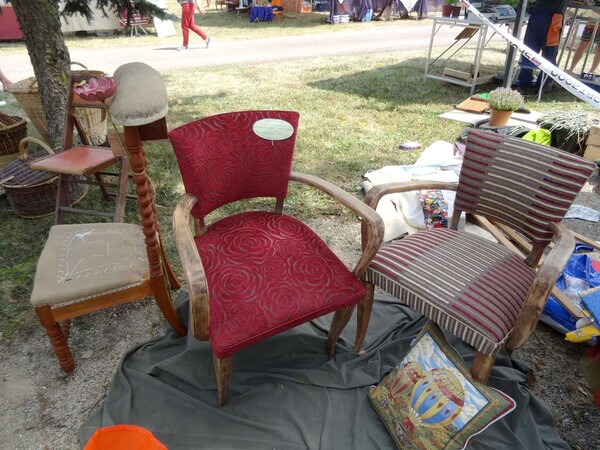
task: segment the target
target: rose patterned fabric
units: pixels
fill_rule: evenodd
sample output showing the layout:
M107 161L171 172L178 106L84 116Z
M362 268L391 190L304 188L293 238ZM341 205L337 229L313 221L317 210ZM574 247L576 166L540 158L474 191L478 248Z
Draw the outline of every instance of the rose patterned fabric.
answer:
M206 274L210 300L210 341L216 358L225 358L250 345L315 318L344 307L356 305L365 293L363 285L318 236L303 223L291 217L275 213L254 211L230 216L213 224L204 235L197 236L195 240Z
M172 130L169 134L179 165L186 192L197 197L198 201L191 213L196 217L202 218L212 211L228 203L248 198L267 197L286 198L299 117L299 113L286 111L245 111L207 117ZM280 119L290 123L294 130L292 136L283 140L267 140L256 135L253 130L254 122L265 118Z
M300 221L278 213L252 211L229 216L209 226L206 233L194 239L205 270L210 300L210 340L214 355L218 358L225 358L244 348L295 326L344 307L356 305L365 293L363 285L316 234ZM299 113L288 111L243 111L207 117L180 127L169 133L182 175L186 192L197 197L198 201L191 211L194 217L202 218L219 207L238 200L260 197L286 198L299 118ZM291 136L271 139L259 136L254 130L254 124L261 119L280 119L291 125Z

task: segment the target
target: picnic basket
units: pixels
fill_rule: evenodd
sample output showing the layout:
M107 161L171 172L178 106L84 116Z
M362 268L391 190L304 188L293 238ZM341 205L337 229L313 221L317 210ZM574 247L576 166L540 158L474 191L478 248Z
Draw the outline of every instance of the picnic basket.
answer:
M14 83L7 89L15 98L31 122L38 131L45 142L50 142L48 124L42 104L38 88L36 77L30 77ZM93 145L100 145L106 140L107 128L107 120L106 111L102 109L76 108L77 115L90 140ZM81 64L72 61L72 64L83 66L84 70L73 70L72 73L88 73L96 77L106 76L106 72L95 70L89 70Z
M36 218L54 213L57 195L58 175L54 173L29 169L28 164L44 156L46 152L38 152L29 156L26 149L27 142L36 143L49 153L54 153L44 142L32 137L26 137L19 143L19 158L6 166L0 173L0 186L4 189L10 204L19 216L27 218ZM89 185L80 183L68 183L68 192L67 196L69 207L80 201L87 193ZM78 176L76 177L85 181L85 177Z
M0 113L0 156L16 153L19 151L19 143L27 134L27 125L25 119L17 116L11 116Z

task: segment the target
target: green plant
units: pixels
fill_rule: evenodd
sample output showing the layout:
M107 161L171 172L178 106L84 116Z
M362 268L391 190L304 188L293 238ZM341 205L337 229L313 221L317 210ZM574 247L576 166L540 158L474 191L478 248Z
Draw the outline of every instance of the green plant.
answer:
M489 105L491 109L502 111L513 111L518 109L522 105L524 100L522 95L518 92L509 88L499 87L489 92Z
M543 115L539 120L539 125L543 128L553 131L560 131L565 141L576 138L577 144L582 144L592 126L600 123L598 119L592 119L588 113L580 111L574 111L556 110Z
M459 6L459 0L445 0L445 4L452 6Z
M501 3L504 4L506 4L511 6L512 7L516 9L518 5L519 1L520 0L505 0Z

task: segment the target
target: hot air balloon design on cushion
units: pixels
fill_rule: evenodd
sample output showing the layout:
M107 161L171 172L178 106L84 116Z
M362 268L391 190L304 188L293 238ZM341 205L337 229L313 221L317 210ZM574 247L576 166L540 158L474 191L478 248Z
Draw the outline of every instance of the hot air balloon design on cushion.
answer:
M423 368L415 361L410 361L394 369L398 371L397 376L392 378L392 381L389 387L389 392L388 394L391 398L398 399L402 396L409 396L414 385L423 375Z
M464 405L464 389L458 378L451 370L444 368L438 368L427 371L417 382L412 391L408 417L404 420L404 424L409 432L413 433L416 426L445 426L451 423L460 413Z
M500 419L514 409L515 403L512 399L501 392L476 382L471 377L467 366L460 356L447 342L443 333L435 323L429 322L415 339L408 352L393 370L376 386L369 388L369 399L385 425L398 448L402 450L460 450L465 448L473 436L481 432L491 423Z

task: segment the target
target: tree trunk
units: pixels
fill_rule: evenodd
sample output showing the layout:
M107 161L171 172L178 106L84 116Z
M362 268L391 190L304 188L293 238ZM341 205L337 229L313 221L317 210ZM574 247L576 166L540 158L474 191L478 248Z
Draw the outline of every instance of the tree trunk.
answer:
M48 123L50 137L51 141L50 145L54 148L59 147L62 142L67 95L67 87L70 70L70 57L61 28L58 5L57 0L13 0L12 5L23 32L26 45L38 84L39 92Z

